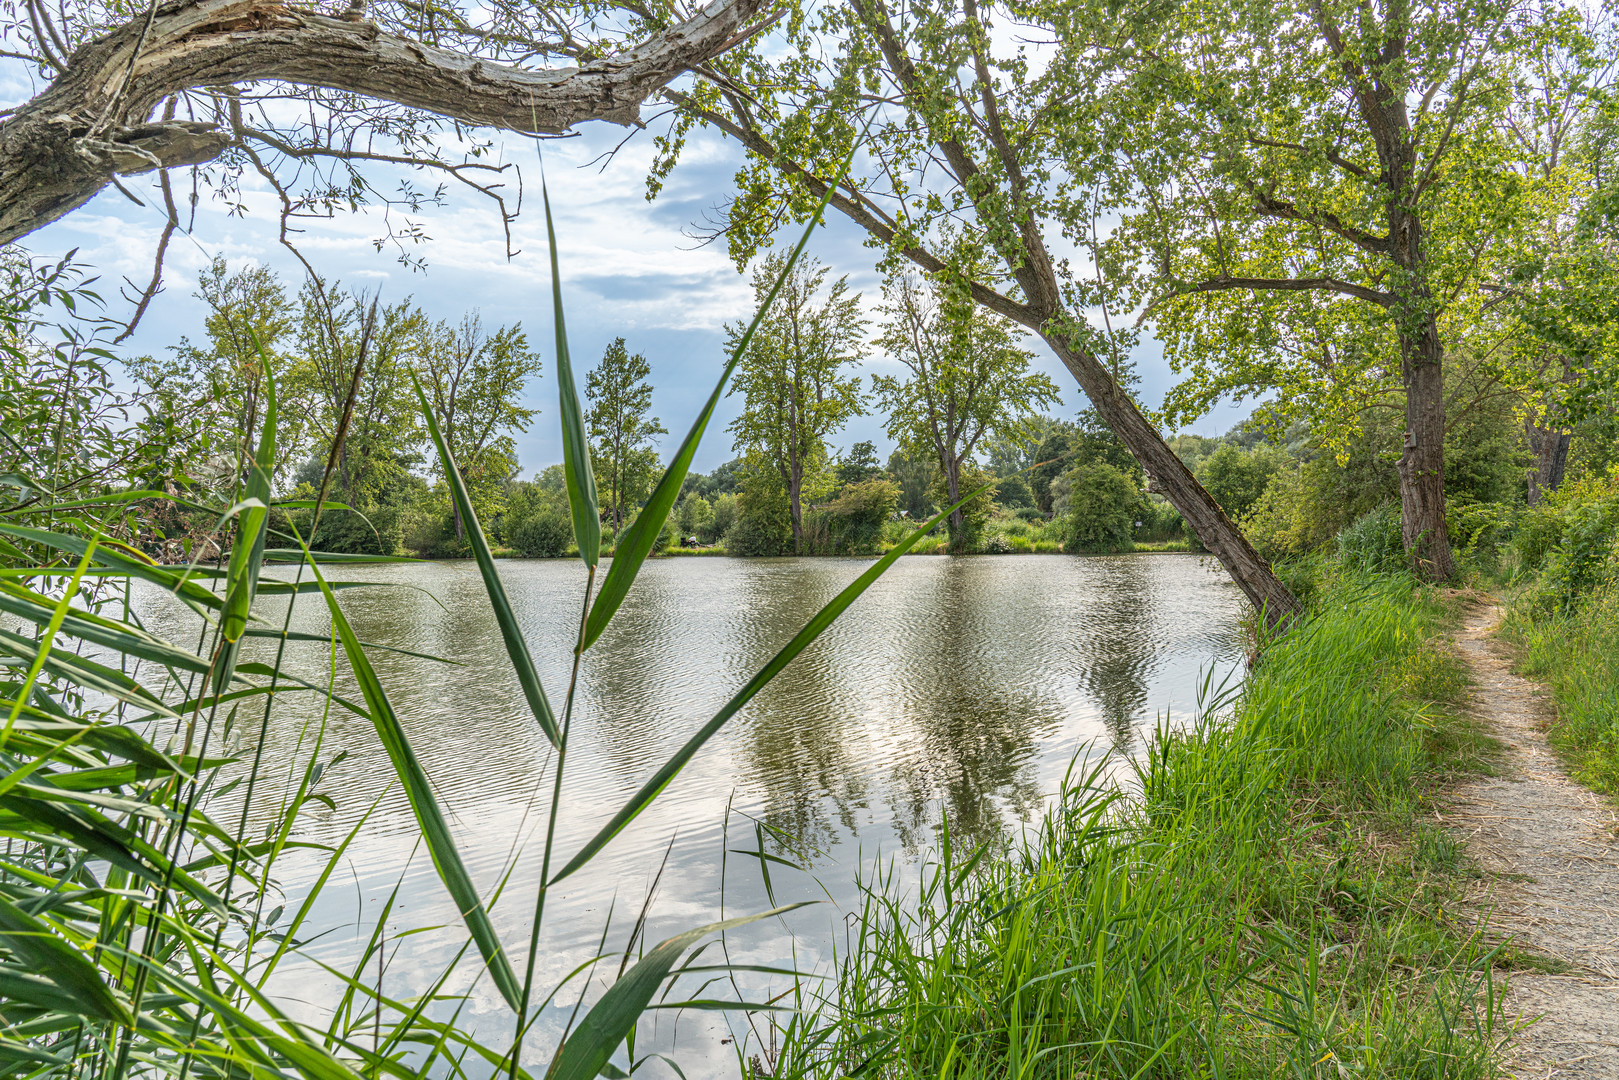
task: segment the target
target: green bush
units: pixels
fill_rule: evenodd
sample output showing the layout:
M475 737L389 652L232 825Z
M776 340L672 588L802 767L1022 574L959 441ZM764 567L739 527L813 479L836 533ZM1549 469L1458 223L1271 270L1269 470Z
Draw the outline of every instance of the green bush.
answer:
M1025 479L1020 475L1011 475L1003 478L998 482L996 492L996 501L1003 507L1014 509L1035 509L1033 493Z
M313 550L340 553L392 556L398 554L403 547L402 514L396 507L376 507L365 513L327 510L321 516L317 532L312 539L308 539L308 526L312 523L313 511L296 514L298 526Z
M1015 512L1018 519L1028 522L1045 519L1045 514L1036 506L1019 507Z
M1405 566L1406 560L1401 528L1401 510L1397 504L1387 504L1361 516L1344 529L1338 536L1338 551L1341 561L1350 568L1365 572L1396 571Z
M1245 451L1230 443L1221 445L1201 463L1197 475L1204 486L1231 518L1236 519L1248 514L1286 463L1286 456L1282 451L1267 444L1261 444L1252 450Z
M970 499L960 509L962 524L960 532L950 536L951 550L959 554L977 548L985 524L993 514L996 488L992 487ZM986 471L970 463L962 466L958 478L958 498L983 486L995 479ZM951 505L946 478L939 469L928 493L939 509Z
M730 555L744 557L758 557L786 555L792 552L792 538L790 530L779 517L767 514L749 514L743 513L726 536L726 552Z
M546 508L520 520L508 530L508 542L522 557L535 558L554 558L564 556L574 539L571 518L554 509Z
M714 515L713 508L709 501L700 495L691 494L681 504L678 515L679 526L682 536L696 536L705 541L711 532Z
M878 478L848 484L831 503L824 508L824 521L830 553L858 554L875 551L882 537L884 524L893 516L901 493L898 485L887 479Z
M1138 541L1158 543L1180 539L1186 535L1184 520L1179 512L1166 501L1156 498L1142 499L1138 519L1141 523L1135 534Z
M1131 550L1135 522L1142 503L1141 493L1132 479L1113 465L1101 461L1078 466L1066 473L1052 486L1058 500L1067 499L1065 551L1081 553L1119 552Z
M712 507L713 513L708 534L703 537L707 542L723 541L738 519L738 499L734 493L722 493L714 498Z

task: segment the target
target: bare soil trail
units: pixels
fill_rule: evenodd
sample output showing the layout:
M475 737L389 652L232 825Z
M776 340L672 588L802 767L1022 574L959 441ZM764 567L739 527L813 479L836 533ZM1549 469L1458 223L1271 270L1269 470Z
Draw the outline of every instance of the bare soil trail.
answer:
M1542 730L1552 708L1538 687L1513 673L1502 645L1491 639L1501 614L1494 604L1477 607L1466 618L1456 644L1475 678L1474 712L1503 744L1500 775L1462 784L1445 819L1465 837L1469 853L1483 871L1468 900L1489 922L1491 939L1511 936L1523 950L1555 962L1556 975L1522 970L1511 973L1506 1014L1524 1026L1508 1048L1508 1073L1519 1078L1619 1078L1619 816L1610 802L1570 780Z

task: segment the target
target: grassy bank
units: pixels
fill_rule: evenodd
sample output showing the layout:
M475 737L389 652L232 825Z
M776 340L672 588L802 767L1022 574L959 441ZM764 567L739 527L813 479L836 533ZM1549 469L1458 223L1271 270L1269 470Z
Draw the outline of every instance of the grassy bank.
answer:
M1486 950L1445 918L1462 873L1455 843L1429 820L1428 802L1449 775L1478 763L1483 743L1445 706L1466 692L1457 664L1434 644L1446 615L1436 599L1397 578L1329 582L1310 622L1269 651L1239 699L1184 734L1161 734L1126 791L1073 780L1032 837L1002 855L944 849L922 878L920 904L878 881L869 883L831 990L780 1031L780 1055L754 1063L756 1073L779 1076L992 1077L1484 1076L1498 1035L1497 994Z
M1520 671L1548 685L1556 702L1556 717L1548 731L1549 739L1571 764L1578 780L1607 795L1619 795L1619 587L1608 586L1568 610L1548 612L1526 596L1512 603L1503 633L1521 651Z

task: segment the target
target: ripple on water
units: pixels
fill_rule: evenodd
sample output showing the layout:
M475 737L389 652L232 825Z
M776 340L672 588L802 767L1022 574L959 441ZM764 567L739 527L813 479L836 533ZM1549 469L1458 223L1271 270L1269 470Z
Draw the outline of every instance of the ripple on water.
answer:
M551 902L542 968L559 975L596 944L609 895L634 908L667 849L669 858L650 935L703 920L717 911L723 859L728 911L763 903L756 864L724 850L752 847L753 821L733 816L730 842L720 835L728 806L780 833L780 848L804 853L838 906L850 901L857 867L881 852L916 852L931 842L943 813L966 839L982 838L1037 810L1082 744L1132 751L1164 710L1189 714L1204 671L1232 669L1241 656L1235 624L1242 598L1210 561L1189 555L903 558L840 620L718 735L653 807ZM864 560L826 559L669 559L651 562L580 672L558 850L575 850L824 603L870 565ZM473 876L490 892L517 859L495 922L509 943L525 941L552 756L514 680L478 574L469 563L345 567L341 576L397 587L342 592L344 609L363 640L455 660L442 665L376 649L370 654L455 830ZM315 809L300 823L300 838L333 845L376 803L348 852L347 883L322 902L325 925L341 928L403 881L395 911L402 925L452 922L455 915L415 842L416 826L368 721L335 708L327 719L321 758L348 755L323 784L337 810ZM502 575L552 702L560 710L584 580L577 561L504 561ZM292 765L306 760L320 713L314 694L282 697L264 748L275 769L254 800L264 812L285 796ZM445 933L412 937L398 960L400 981L429 978L447 958ZM146 625L178 641L196 634L186 612L150 591L139 606ZM288 662L304 678L324 682L331 656L322 644L294 644ZM825 914L799 920L798 957L812 963L823 953ZM294 629L325 633L329 622L320 603L299 602ZM758 960L783 959L791 946L778 930L754 938ZM777 868L777 894L808 895L811 883ZM327 960L354 948L353 931L328 938ZM314 863L310 856L282 870L290 892ZM338 692L360 696L339 662ZM257 731L257 715L237 720L237 731ZM273 657L265 642L254 642L255 660Z

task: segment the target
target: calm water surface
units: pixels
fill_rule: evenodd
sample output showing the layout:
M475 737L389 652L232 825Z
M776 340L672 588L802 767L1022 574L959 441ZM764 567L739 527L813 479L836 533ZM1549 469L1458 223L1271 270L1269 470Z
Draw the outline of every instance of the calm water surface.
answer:
M903 876L932 841L945 814L957 836L984 839L1037 813L1076 755L1138 749L1159 715L1189 716L1204 675L1226 676L1241 658L1236 623L1243 600L1212 560L1194 555L904 558L706 747L652 808L550 899L539 965L549 988L594 950L612 908L611 940L622 940L668 852L647 928L651 941L717 917L770 907L756 859L731 852L756 848L755 821L773 838L765 850L804 864L807 874L771 864L775 900L830 901L729 937L731 959L826 968L841 915L856 901L855 877L891 859ZM554 763L513 678L478 573L471 563L333 567L330 576L389 585L339 594L361 640L455 660L451 666L375 649L371 656L452 821L465 860L488 896L511 871L493 917L521 972ZM870 564L861 560L673 558L651 562L582 669L559 823L560 853L570 855L825 602ZM369 812L320 906L314 956L341 966L362 946L387 895L399 885L388 934L458 921L418 839L414 820L369 722L335 708L326 719L321 761L345 754L319 785L335 807L312 806L301 819L297 838L335 846ZM552 701L560 709L585 576L576 560L501 562L501 572ZM263 820L287 789L285 770L307 760L321 713L312 693L281 698L264 749L279 775L255 796ZM401 995L424 989L443 968L460 936L454 929L408 936L390 948L385 987ZM703 1013L679 1020L679 1056L691 1076L726 1069L725 1019ZM280 981L282 999L316 1017L337 985L311 963ZM144 618L181 641L196 633L188 615L159 594L146 596ZM323 683L330 657L325 645L289 649L293 671ZM317 862L296 854L280 870L285 892L296 899ZM503 1016L497 994L484 980L464 1021ZM323 605L302 598L293 627L327 632ZM360 696L339 663L339 691ZM257 732L256 714L235 730Z

